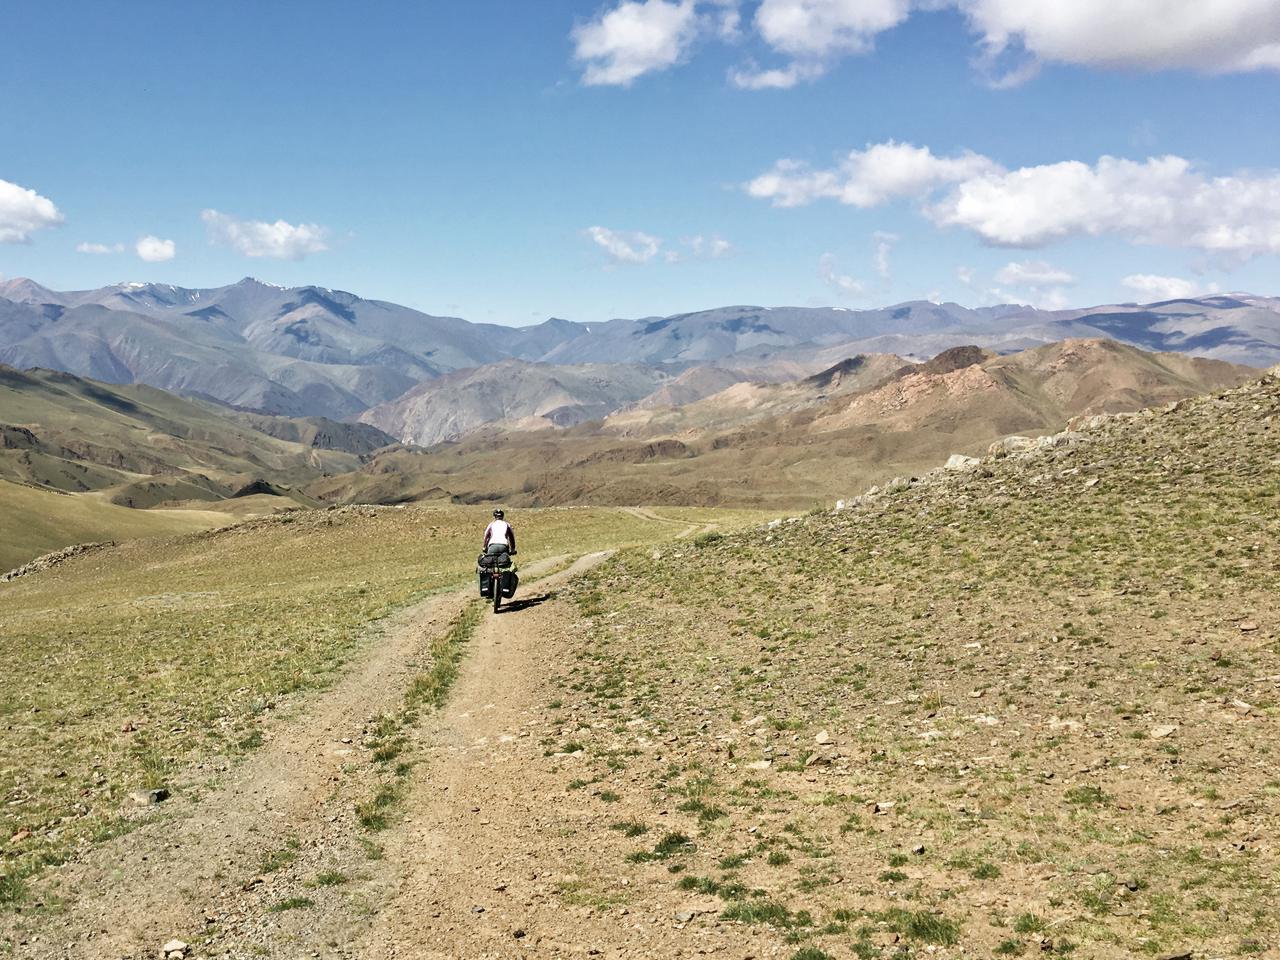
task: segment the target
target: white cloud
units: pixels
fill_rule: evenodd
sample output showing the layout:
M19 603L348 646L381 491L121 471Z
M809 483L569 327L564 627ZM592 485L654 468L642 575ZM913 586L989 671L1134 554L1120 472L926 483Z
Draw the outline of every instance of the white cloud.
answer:
M28 243L33 232L40 229L58 225L64 222L64 217L52 201L31 190L0 178L0 243Z
M583 82L588 85L628 85L644 74L669 68L681 60L698 35L699 23L693 0L670 2L666 0L626 0L591 21L575 27L572 34L575 45L575 59L584 64Z
M998 284L1014 288L1016 292L995 288L988 291L988 296L998 302L1026 303L1044 310L1061 310L1068 306L1066 288L1074 284L1076 279L1073 275L1042 260L1010 261L994 275Z
M678 264L689 260L718 260L730 255L734 249L732 243L717 234L705 235L701 234L684 237L679 240L680 249L667 248L663 239L641 231L620 231L601 226L592 226L583 231L583 235L590 239L605 252L611 262L618 265L643 265L658 259L668 264Z
M80 242L75 248L78 253L95 255L118 254L123 253L125 249L124 244L118 243L110 245L106 244L86 242Z
M714 260L723 258L733 252L733 244L718 235L705 236L697 235L692 237L686 238L682 241L690 250L693 256L697 258Z
M989 173L958 183L951 192L925 211L938 225L966 227L996 246L1034 247L1075 235L1115 235L1136 243L1191 247L1244 259L1264 253L1280 253L1280 172L1211 178L1194 169L1188 160L1171 155L1140 162L1104 156L1094 165L1070 161Z
M814 170L795 160L779 160L772 170L755 178L745 187L750 195L771 200L775 206L799 206L824 198L836 199L843 203L862 208L875 206L897 197L922 195L942 184L971 178L998 168L992 161L968 150L947 158L935 156L929 148L889 141L850 152L836 169Z
M795 62L784 68L775 68L760 70L753 66L749 69L731 69L728 75L731 83L740 89L754 90L773 89L789 89L804 81L816 79L826 72L826 67L820 64Z
M327 229L317 224L292 224L280 219L273 223L240 219L207 208L201 213L202 220L207 224L213 241L230 247L245 256L293 260L300 260L310 254L327 251Z
M739 0L709 0L712 5L719 8L711 13L709 19L710 24L719 39L727 43L734 43L740 40L742 36L741 28L742 18L739 8Z
M638 265L648 263L658 255L662 246L662 241L658 238L639 231L617 231L601 226L591 226L584 231L585 235L603 249L613 263L617 264Z
M1002 79L1007 86L1032 74L1034 61L1059 62L1094 67L1156 70L1189 68L1212 73L1280 69L1280 7L1272 0L1043 0L955 0L981 38L988 63L1006 53L1020 50L1033 59Z
M1150 301L1158 301L1191 298L1200 296L1206 293L1217 293L1219 288L1216 284L1211 284L1205 289L1195 282L1183 278L1148 274L1134 274L1125 277L1122 282L1126 287L1139 293Z
M873 263L876 272L884 281L890 281L891 275L890 256L895 245L899 239L898 235L880 231L876 231L873 236L876 246Z
M965 287L972 287L975 275L975 270L967 266L960 266L956 268L956 277Z
M135 248L138 258L151 263L165 262L173 259L176 253L176 246L174 240L162 239L152 235L148 235L138 239Z
M798 59L819 60L840 54L865 52L870 48L875 35L896 25L906 19L910 12L911 0L763 0L756 12L754 22L761 37L774 49Z
M1280 69L1280 11L1273 0L772 0L760 0L749 25L759 39L789 62L778 67L731 70L730 81L743 89L780 89L822 76L840 57L871 51L877 35L906 21L913 12L954 8L964 14L981 50L975 62L996 87L1011 87L1033 78L1043 63L1062 63L1094 68L1150 70L1191 69L1212 74ZM628 85L643 74L668 68L684 59L699 37L710 36L734 44L745 30L739 0L622 0L572 31L576 60L583 64L586 84Z
M995 275L995 280L1003 285L1036 288L1071 285L1076 281L1073 275L1042 260L1032 261L1010 262Z
M890 141L853 152L835 169L813 169L795 160L782 160L746 185L747 193L786 208L829 198L864 209L904 196L922 199L922 212L937 225L967 228L993 247L1033 248L1074 236L1114 236L1134 243L1196 248L1226 259L1245 260L1258 255L1280 253L1280 171L1247 172L1229 176L1209 176L1181 157L1167 156L1138 161L1104 156L1093 165L1073 160L1007 170L989 158L969 151L938 157L928 148Z
M837 273L835 257L830 253L825 253L819 258L818 271L818 276L828 285L846 297L855 298L862 295L865 291L865 284L850 276Z

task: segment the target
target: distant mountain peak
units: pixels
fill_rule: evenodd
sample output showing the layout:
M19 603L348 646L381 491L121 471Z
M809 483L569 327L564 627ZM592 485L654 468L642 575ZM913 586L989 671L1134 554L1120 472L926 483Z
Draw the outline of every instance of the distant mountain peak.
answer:
M259 279L251 276L246 276L232 286L241 287L259 287L280 290L292 289L291 288L265 281Z
M46 302L56 302L60 299L55 292L28 278L22 277L16 277L9 280L0 280L0 296L15 302L41 303Z

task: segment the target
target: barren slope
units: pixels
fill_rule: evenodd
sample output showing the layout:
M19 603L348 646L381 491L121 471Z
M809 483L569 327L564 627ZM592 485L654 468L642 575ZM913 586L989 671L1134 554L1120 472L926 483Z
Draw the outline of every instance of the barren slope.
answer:
M894 355L862 355L850 358L809 377L785 383L750 381L738 382L705 397L665 408L650 403L609 416L602 431L630 437L679 436L686 439L732 428L741 428L766 418L783 416L812 406L831 396L852 393L873 387L904 366L906 361Z
M505 427L510 432L565 427L602 417L621 406L644 397L669 377L655 368L620 364L552 365L509 360L474 369L461 371L419 385L395 400L364 412L359 419L409 443L425 446L460 438L483 427Z
M309 492L326 499L359 499L374 490L379 497L450 496L469 503L500 499L525 504L608 503L665 503L805 507L898 474L922 471L953 453L978 454L996 437L1015 432L1050 432L1077 413L1137 408L1244 381L1257 371L1220 362L1144 352L1107 341L1069 341L999 358L971 347L948 351L930 363L901 374L899 359L872 358L851 371L846 363L815 379L789 384L737 384L713 397L677 409L629 411L556 434L486 434L424 452L415 450L376 458L360 471L314 485Z

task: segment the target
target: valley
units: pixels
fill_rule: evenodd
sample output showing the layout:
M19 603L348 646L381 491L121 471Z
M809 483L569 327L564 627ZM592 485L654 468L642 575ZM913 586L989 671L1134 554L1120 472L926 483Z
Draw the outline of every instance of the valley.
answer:
M1180 956L1189 944L1226 956L1274 941L1274 781L1264 772L1280 672L1270 597L1275 579L1280 372L1095 336L1001 345L929 327L963 324L945 309L920 307L895 319L922 330L892 351L860 351L879 320L782 311L768 323L742 311L576 329L561 321L520 334L538 358L455 354L397 395L339 403L310 385L283 404L260 382L237 400L119 370L101 380L62 370L0 366L0 567L0 646L8 676L0 704L9 731L0 882L0 948L19 958L146 958L173 941L182 957L674 956L693 951L795 960L980 955ZM80 325L126 306L180 332L196 309L226 342L262 336L254 350L284 347L233 318L247 297L283 298L290 325L332 313L358 327L377 303L300 292L140 290L58 296ZM502 504L519 527L523 580L514 602L494 615L475 598L473 554L493 505ZM304 363L356 368L371 357L311 346ZM620 335L644 341L639 357L623 362Z
M31 521L18 517L18 496L0 499L0 522L9 530L0 561L7 568L74 543L214 527L242 518L331 504L508 503L522 506L655 504L804 510L898 475L918 473L953 454L974 455L1003 434L1052 431L1074 415L1141 408L1240 382L1257 369L1219 357L1264 361L1280 348L1280 316L1267 298L1225 298L1055 313L923 303L866 311L735 307L652 320L581 324L561 320L503 331L317 287L286 289L249 280L205 291L141 283L63 294L22 279L0 283L0 360L19 366L0 366L0 480L29 487L20 497ZM1188 346L1202 356L1148 352L1131 344ZM45 519L65 504L63 530ZM355 389L335 397L337 382Z
M10 3L0 73L0 960L1280 960L1280 289L1280 134L1271 118L1280 63L1280 0L567 0L561 3Z
M483 509L353 506L261 519L228 530L98 551L3 586L6 662L41 680L6 695L5 714L21 721L8 765L3 936L16 957L145 957L174 937L194 956L304 953L323 957L655 955L695 949L783 958L1067 954L1103 957L1250 952L1274 939L1274 784L1266 761L1280 675L1274 605L1280 371L1238 386L1132 413L1089 415L1042 442L1002 443L979 460L872 491L840 509L782 518L711 511L563 508L515 514L530 555L520 603L496 617L471 597L468 548L485 516ZM162 788L167 798L137 806L131 795Z

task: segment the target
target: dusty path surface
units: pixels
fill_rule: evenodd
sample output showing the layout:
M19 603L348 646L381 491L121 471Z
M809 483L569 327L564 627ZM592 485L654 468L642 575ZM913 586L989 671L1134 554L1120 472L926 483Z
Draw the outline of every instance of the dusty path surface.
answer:
M715 522L697 523L690 523L674 518L662 516L650 508L640 507L623 507L622 511L642 519L649 520L682 528L680 532L674 535L674 539L685 539L697 533L710 531L717 528L719 524Z
M544 589L533 591L527 609L487 617L472 641L468 659L446 708L424 721L422 737L428 759L416 769L408 814L386 849L397 873L387 888L388 897L356 951L359 957L487 960L491 958L595 956L607 958L675 957L698 954L744 957L776 956L780 947L760 944L757 933L739 927L716 929L704 921L720 911L716 899L676 891L663 864L638 873L625 859L643 841L626 839L611 826L640 812L652 818L654 811L640 796L618 797L574 782L578 751L546 743L556 718L551 674L577 657L569 603ZM581 559L554 584L598 561L597 555Z

